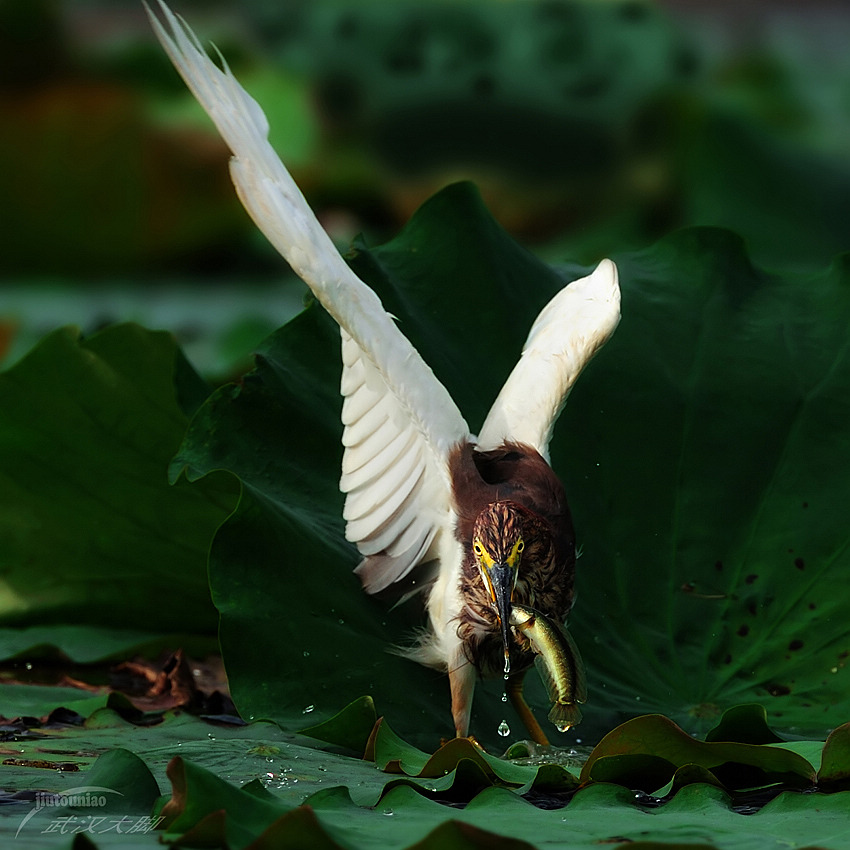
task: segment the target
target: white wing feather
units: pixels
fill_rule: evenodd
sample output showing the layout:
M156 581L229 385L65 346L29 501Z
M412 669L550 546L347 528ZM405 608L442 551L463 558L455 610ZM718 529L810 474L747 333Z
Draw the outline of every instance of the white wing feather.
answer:
M548 460L548 448L554 425L579 374L614 331L620 319L620 294L616 265L609 260L603 260L591 275L571 283L554 296L538 316L529 333L520 360L511 373L488 414L478 438L478 448L484 450L495 449L506 440L529 444Z
M267 139L269 126L261 108L238 83L225 64L222 71L208 58L192 31L159 0L159 6L167 28L148 10L153 29L186 84L209 115L232 152L231 175L241 201L257 225L342 328L344 453L341 488L346 494L347 538L356 544L365 558L358 569L367 591L376 592L407 576L415 566L435 557L437 543L444 534L454 534L447 455L456 442L469 439L468 426L448 393L386 312L376 294L351 271L316 218Z
M343 441L345 447L340 487L347 495L344 511L347 538L356 543L364 559L357 570L367 590L376 594L405 579L404 590L413 590L411 571L420 564L435 560L441 537L453 535L454 517L451 511L451 499L441 472L430 459L427 447L379 373L350 336L343 331Z

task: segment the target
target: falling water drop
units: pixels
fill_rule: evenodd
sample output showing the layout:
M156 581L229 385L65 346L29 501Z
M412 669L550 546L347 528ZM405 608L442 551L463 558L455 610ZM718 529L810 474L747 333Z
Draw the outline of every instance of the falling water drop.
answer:
M510 733L510 729L506 721L502 720L498 728L498 734L503 737L507 737Z
M302 709L302 714L306 714L310 713L314 710L315 706L311 704Z
M505 653L505 657L504 670L505 678L507 678L511 668L510 663L510 658L508 654L509 653Z
M508 702L507 701L507 695L504 691L501 698L501 701L504 703Z

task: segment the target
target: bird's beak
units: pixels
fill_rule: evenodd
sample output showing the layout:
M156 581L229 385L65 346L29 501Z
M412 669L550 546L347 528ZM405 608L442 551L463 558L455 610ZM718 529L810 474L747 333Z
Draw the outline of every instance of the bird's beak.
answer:
M514 585L515 571L504 564L495 564L487 569L487 573L492 597L500 622L506 661L506 673L508 672L507 661L509 654L509 634L512 605L511 599Z

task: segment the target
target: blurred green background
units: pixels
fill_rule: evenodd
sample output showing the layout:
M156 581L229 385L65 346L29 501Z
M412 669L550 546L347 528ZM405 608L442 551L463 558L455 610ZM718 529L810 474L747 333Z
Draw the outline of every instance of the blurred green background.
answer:
M424 200L449 181L472 178L502 226L545 259L591 262L610 252L646 246L665 233L693 223L728 226L744 237L754 261L771 269L819 269L850 245L850 54L845 50L850 14L842 2L641 2L637 0L319 0L244 0L237 2L173 2L204 40L214 41L270 118L273 141L323 222L342 247L360 231L374 245L393 235ZM246 367L253 346L300 308L304 290L242 212L228 179L225 148L165 58L137 0L0 0L2 262L0 273L0 365L11 365L47 331L72 321L87 333L119 319L174 331L197 369L217 381Z

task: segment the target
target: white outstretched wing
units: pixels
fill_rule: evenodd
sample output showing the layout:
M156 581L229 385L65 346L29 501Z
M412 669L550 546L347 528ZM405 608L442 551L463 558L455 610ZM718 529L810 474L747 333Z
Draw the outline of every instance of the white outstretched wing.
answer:
M165 25L148 10L153 29L184 81L214 122L233 154L229 168L241 202L261 230L341 327L344 364L342 381L345 450L341 488L346 494L347 536L366 557L358 569L368 591L376 592L407 576L414 567L432 557L439 536L452 533L450 486L447 459L451 446L469 437L468 427L447 391L385 311L377 295L350 270L312 212L296 184L268 142L268 123L260 107L237 82L225 64L222 71L208 58L192 31L159 0Z
M446 478L437 474L431 451L409 415L405 412L379 372L353 339L343 330L343 370L341 386L345 399L342 412L344 450L340 488L347 494L344 511L347 538L356 543L364 559L356 570L366 590L377 593L390 588L406 595L425 588L428 576L413 568L435 561L443 536L453 536L455 522Z
M554 425L572 387L584 367L613 333L620 319L620 295L616 265L609 260L603 260L592 274L567 285L542 310L531 328L520 359L490 410L479 435L478 446L481 450L494 449L506 440L529 444L548 460L548 447Z

